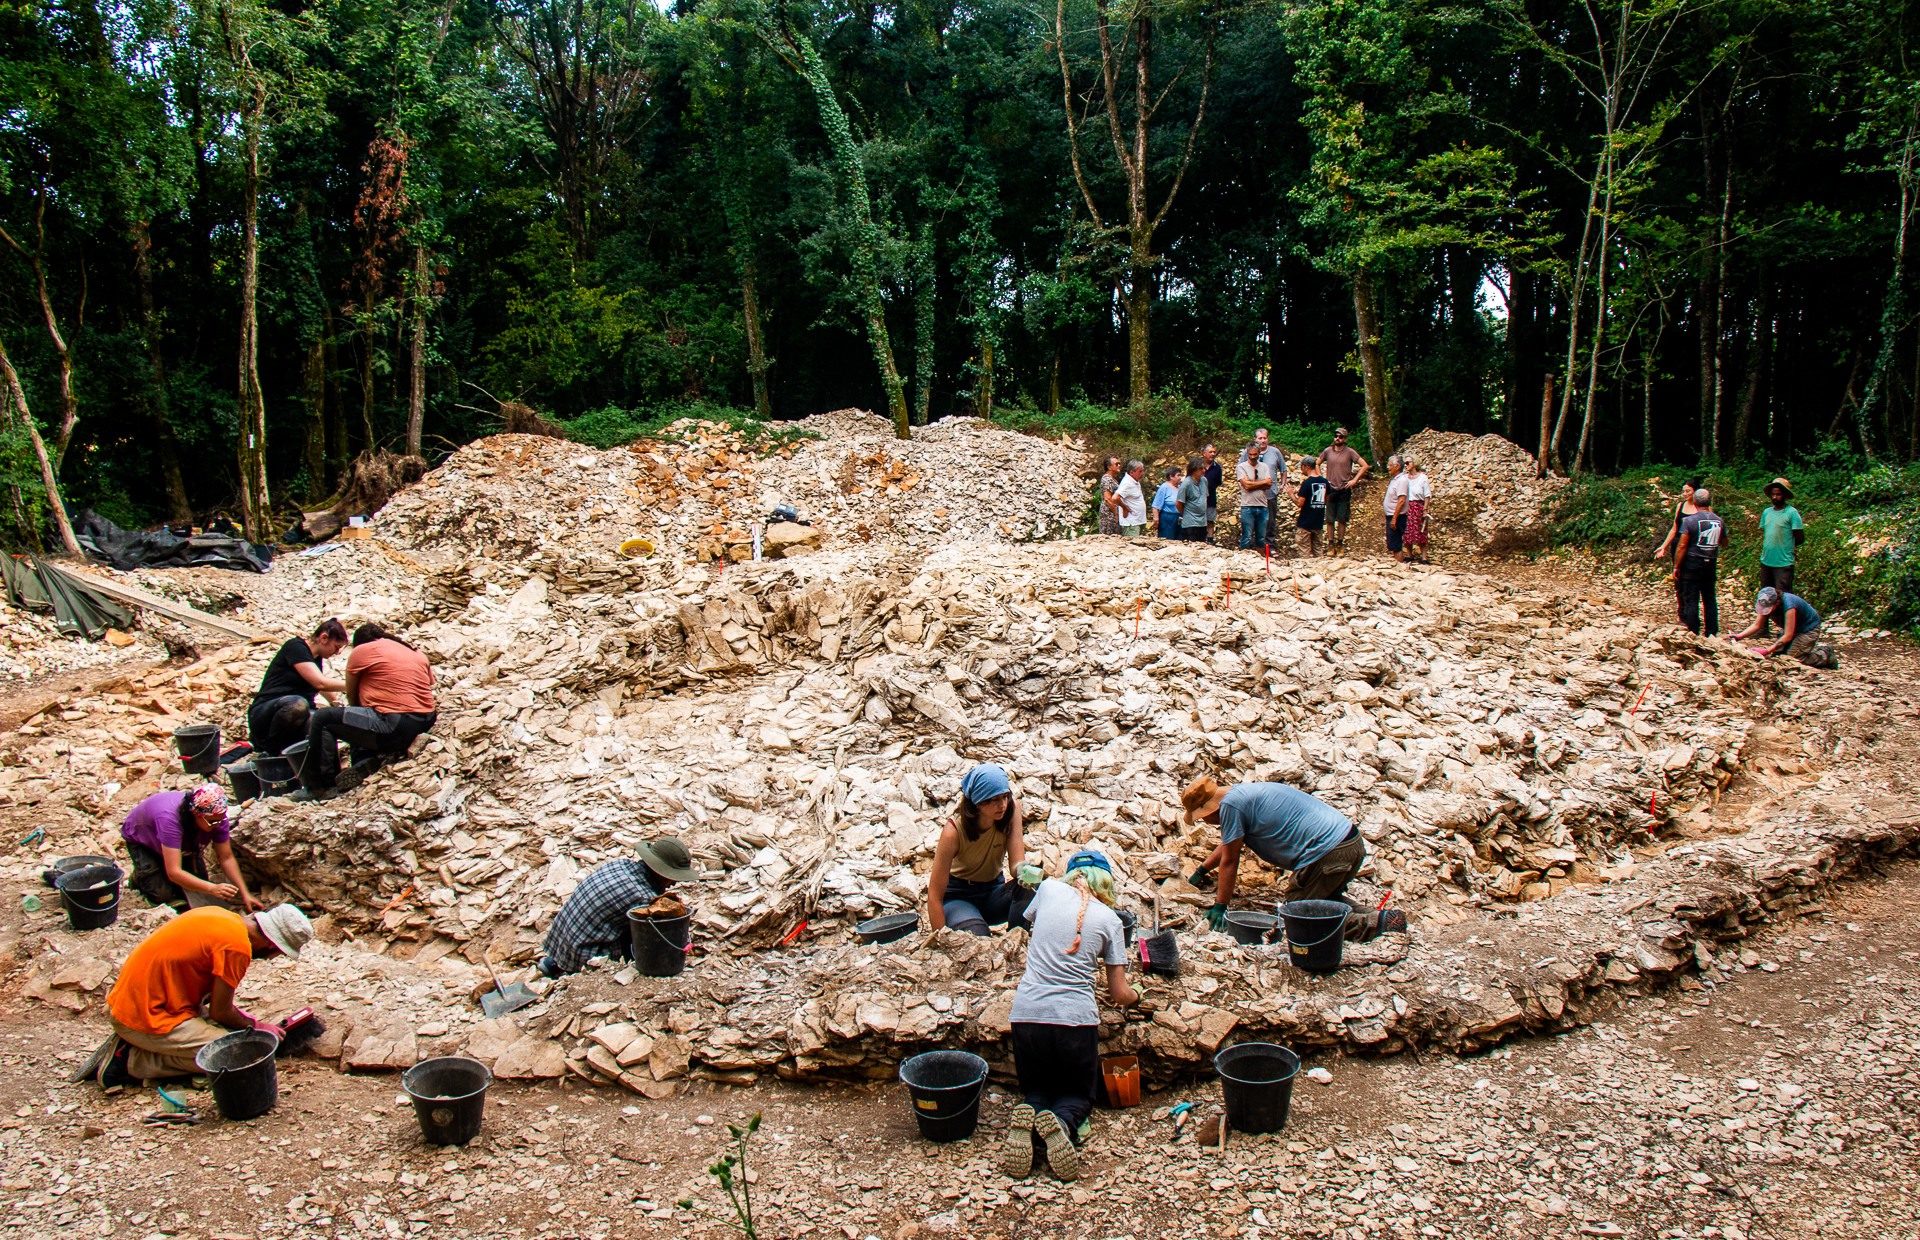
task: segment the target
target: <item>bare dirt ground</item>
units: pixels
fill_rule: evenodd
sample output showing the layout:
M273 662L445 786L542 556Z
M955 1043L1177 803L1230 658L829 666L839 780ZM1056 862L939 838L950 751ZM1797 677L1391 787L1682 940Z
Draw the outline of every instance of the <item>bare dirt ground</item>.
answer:
M727 1234L725 1225L675 1207L682 1197L721 1208L705 1168L723 1149L726 1122L763 1115L751 1156L759 1235L845 1237L1339 1237L1699 1237L1703 1240L1910 1240L1920 1233L1920 862L1904 859L1742 944L1742 964L1722 981L1690 976L1561 1037L1525 1040L1477 1057L1313 1058L1332 1082L1299 1081L1287 1131L1204 1151L1164 1114L1177 1101L1218 1108L1219 1085L1196 1077L1125 1112L1098 1111L1081 1181L1008 1180L996 1169L1007 1104L1000 1082L972 1140L945 1147L921 1142L898 1084L691 1084L662 1102L577 1083L494 1085L481 1138L462 1150L425 1146L394 1075L349 1076L311 1059L282 1063L280 1107L250 1124L220 1121L205 1093L190 1094L203 1123L190 1129L142 1126L159 1105L150 1091L108 1097L64 1078L104 1030L12 994L0 1002L0 1221L23 1234L261 1240L271 1237L638 1237ZM1519 562L1477 567L1567 594L1629 591L1652 615L1665 613L1661 591L1600 581L1570 566ZM1841 652L1868 679L1835 681L1849 695L1914 684L1920 656L1901 643L1860 643ZM1755 767L1728 787L1705 834L1765 808L1777 772ZM37 707L49 687L0 700L0 723ZM1885 737L1886 769L1911 768L1914 738Z

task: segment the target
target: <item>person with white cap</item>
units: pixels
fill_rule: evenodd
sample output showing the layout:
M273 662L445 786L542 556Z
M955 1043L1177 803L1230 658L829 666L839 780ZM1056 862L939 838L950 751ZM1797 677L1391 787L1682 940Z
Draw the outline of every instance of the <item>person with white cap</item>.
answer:
M974 766L961 781L960 798L953 815L942 825L928 880L928 916L931 929L949 928L978 936L987 936L991 926L1010 924L1018 888L1004 879L1010 871L1027 887L1040 880L1025 863L1022 811L1012 792L1010 777L1000 765L984 763Z
M663 836L635 846L637 858L618 858L605 862L589 873L566 899L547 932L538 968L547 978L580 971L593 956L631 958L628 910L649 906L676 883L699 881L688 847L677 837Z
M1344 926L1344 938L1362 941L1407 928L1406 914L1397 910L1370 910L1344 896L1345 889L1367 860L1366 844L1354 824L1335 808L1288 784L1273 782L1244 783L1225 789L1211 776L1199 776L1181 793L1186 823L1203 821L1220 825L1221 842L1189 880L1195 887L1215 886L1215 902L1206 915L1214 930L1224 929L1227 910L1236 888L1240 857L1247 848L1274 868L1292 872L1283 900L1338 900L1351 908Z
M1024 970L1010 1012L1012 1050L1022 1099L1013 1108L1003 1150L1002 1170L1016 1180L1032 1175L1036 1144L1042 1145L1051 1171L1060 1180L1074 1180L1079 1174L1077 1145L1087 1136L1099 1073L1099 1010L1094 987L1095 974L1104 968L1111 1003L1130 1008L1140 997L1127 982L1125 928L1113 908L1116 892L1110 861L1098 850L1082 850L1069 858L1063 880L1041 880L1027 914L1032 926Z
M250 893L232 849L227 800L218 785L205 784L188 791L162 791L146 797L129 812L120 828L123 842L133 863L132 885L154 905L190 906L223 905L251 913L265 906ZM211 881L205 856L209 844L226 882Z
M106 1000L114 1035L102 1049L97 1079L103 1087L196 1073L195 1056L202 1047L231 1031L253 1029L284 1036L282 1025L252 1016L238 1007L234 997L252 961L278 955L297 956L314 935L312 923L297 907L284 903L246 917L221 907L202 907L174 917L145 938L128 956Z

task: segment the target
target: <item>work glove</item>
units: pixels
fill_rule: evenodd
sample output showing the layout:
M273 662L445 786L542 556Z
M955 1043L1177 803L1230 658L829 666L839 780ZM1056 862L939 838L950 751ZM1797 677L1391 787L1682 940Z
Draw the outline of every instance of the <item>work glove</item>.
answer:
M1226 924L1226 918L1228 907L1226 903L1217 903L1207 908L1206 917L1210 928L1215 931L1224 931Z
M1028 863L1023 863L1016 869L1016 881L1020 886L1032 888L1045 878L1045 872L1041 867Z
M1216 881L1214 873L1203 866L1194 871L1188 880L1191 885L1199 889L1207 889L1213 887Z

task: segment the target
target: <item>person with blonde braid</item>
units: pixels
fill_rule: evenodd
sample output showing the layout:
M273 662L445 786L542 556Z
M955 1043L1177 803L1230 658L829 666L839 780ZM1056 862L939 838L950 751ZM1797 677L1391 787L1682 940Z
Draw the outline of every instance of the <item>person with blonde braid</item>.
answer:
M1111 864L1101 852L1085 849L1069 859L1064 880L1046 879L1039 884L1027 915L1032 927L1024 975L1018 986L1011 1011L1012 1046L1022 1101L1014 1107L1002 1159L1003 1170L1014 1179L1026 1179L1033 1171L1037 1140L1054 1175L1065 1182L1079 1177L1077 1145L1086 1135L1098 1079L1099 1012L1094 990L1095 969L1104 964L1110 1001L1121 1007L1132 1007L1140 998L1126 980L1124 929L1112 907L1116 899Z

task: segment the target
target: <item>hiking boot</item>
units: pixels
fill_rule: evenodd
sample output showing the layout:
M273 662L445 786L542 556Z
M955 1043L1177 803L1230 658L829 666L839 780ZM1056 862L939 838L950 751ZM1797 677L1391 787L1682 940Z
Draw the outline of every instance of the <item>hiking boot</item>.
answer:
M338 788L319 790L309 789L304 787L287 796L289 801L295 803L310 803L328 800L338 795Z
M1030 1178L1033 1168L1033 1134L1036 1111L1024 1102L1014 1107L1005 1139L1001 1161L1001 1169L1011 1179L1020 1180Z
M340 773L336 778L334 788L335 793L345 793L358 787L373 773L379 769L380 763L378 759L361 762L355 762Z
M1045 1145L1048 1164L1053 1176L1062 1181L1072 1181L1078 1179L1080 1172L1077 1150L1057 1115L1051 1111L1039 1111L1034 1121L1033 1132L1041 1138Z
M1408 929L1408 921L1404 911L1396 909L1383 909L1375 913L1367 914L1365 931L1358 941L1368 942L1388 933L1406 933Z

